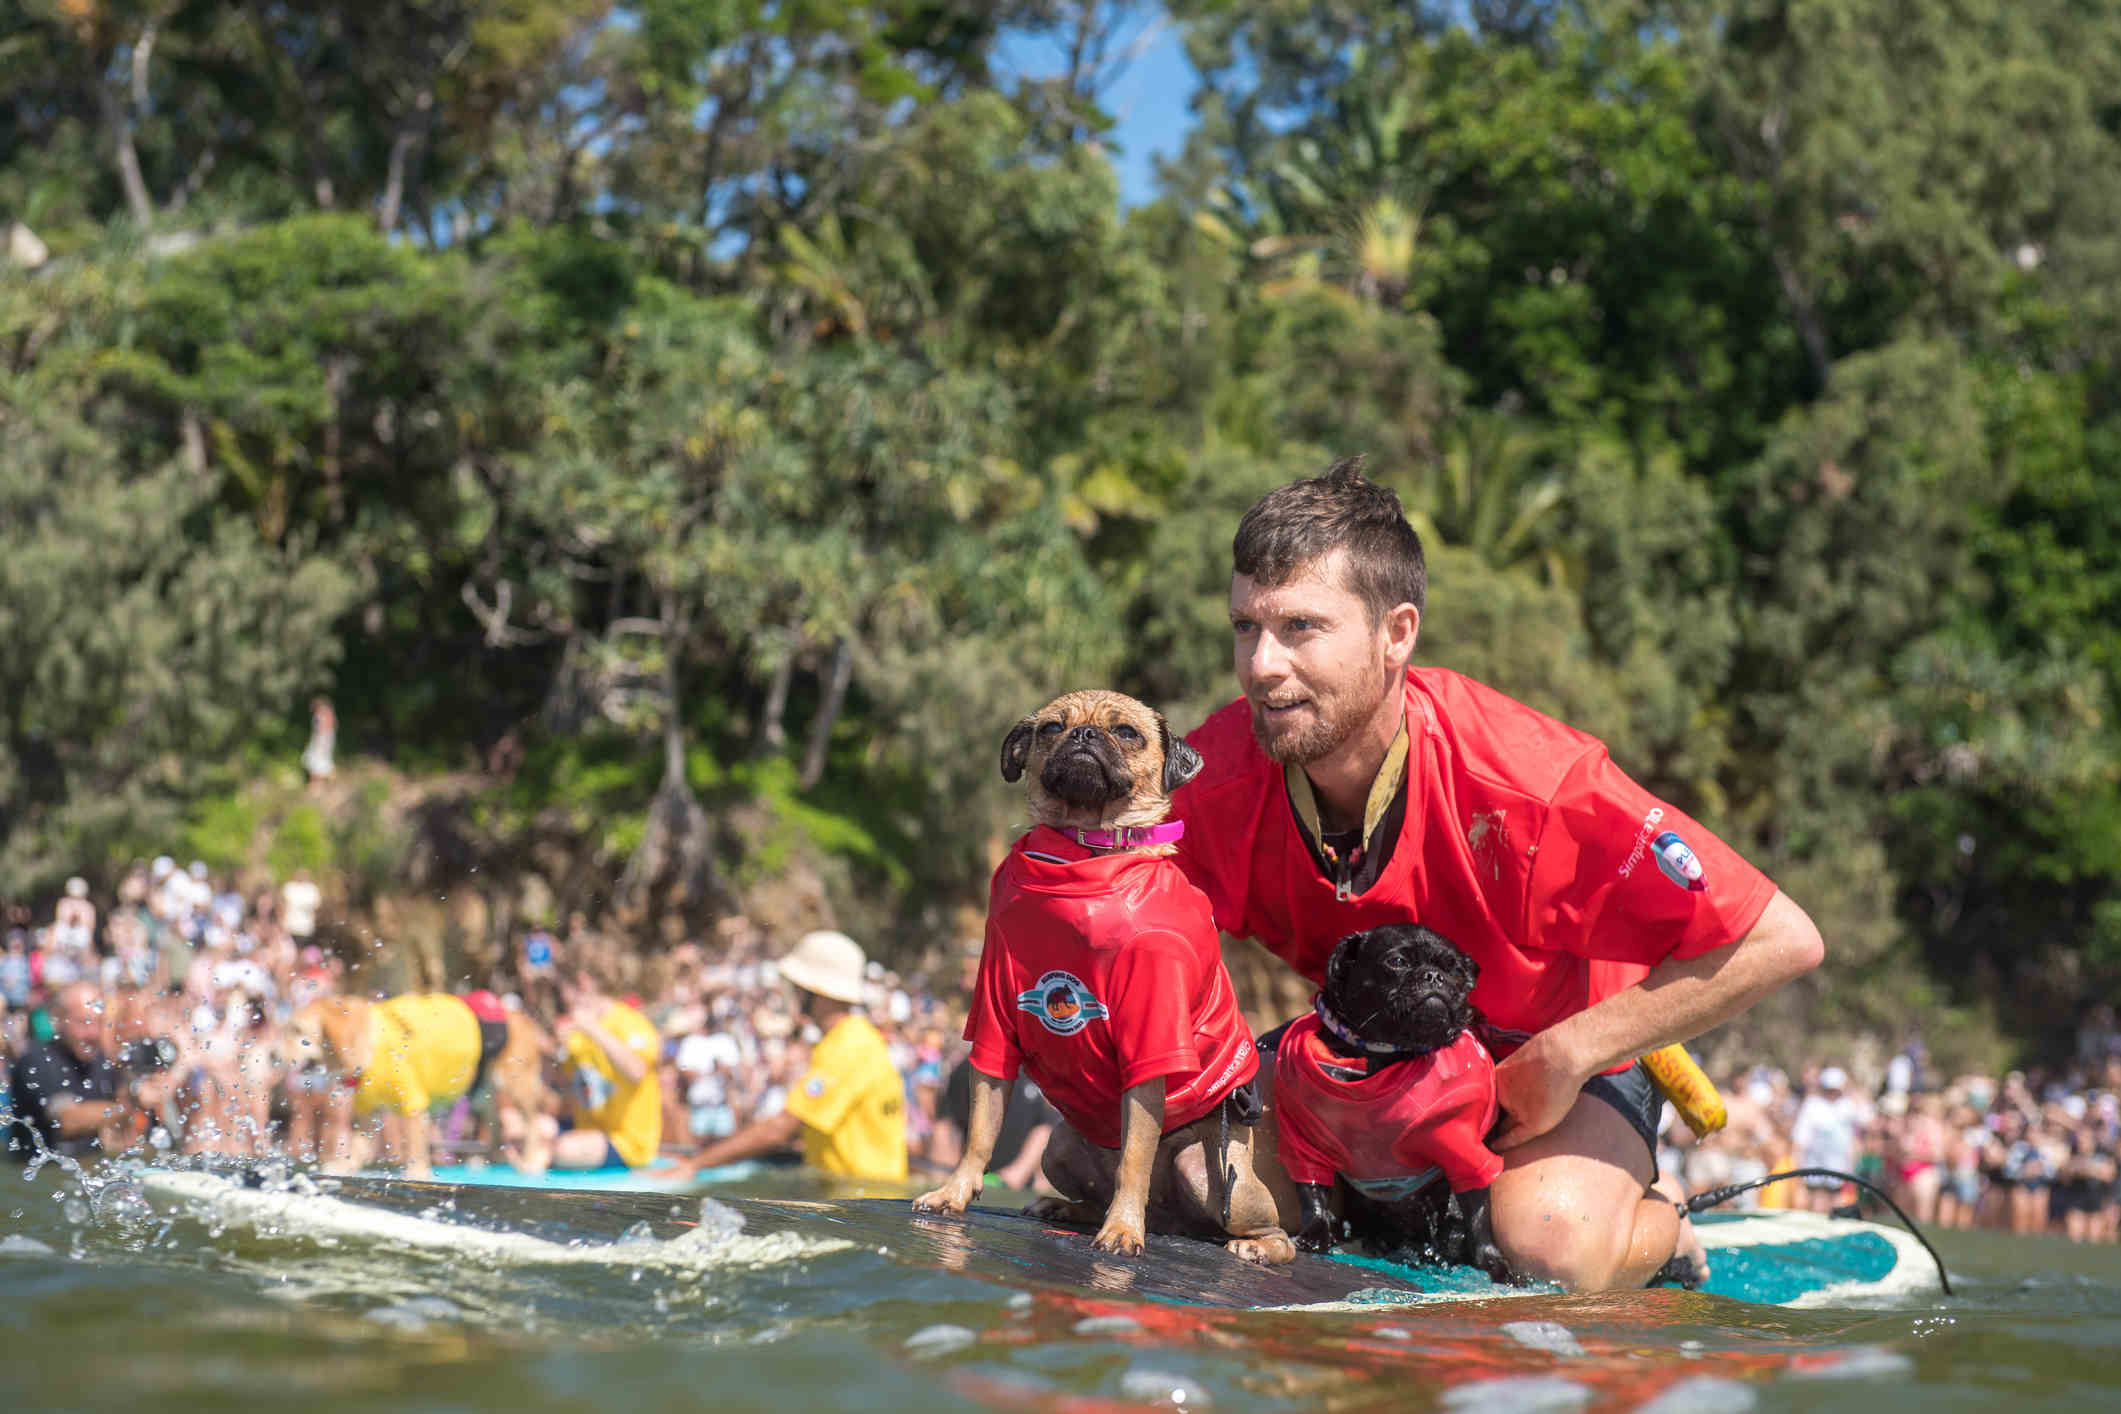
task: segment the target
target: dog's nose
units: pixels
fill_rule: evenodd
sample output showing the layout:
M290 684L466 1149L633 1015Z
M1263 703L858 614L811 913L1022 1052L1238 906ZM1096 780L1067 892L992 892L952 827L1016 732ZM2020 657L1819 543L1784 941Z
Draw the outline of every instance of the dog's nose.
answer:
M1068 734L1070 741L1087 742L1095 741L1101 734L1100 729L1093 725L1087 723L1076 726Z

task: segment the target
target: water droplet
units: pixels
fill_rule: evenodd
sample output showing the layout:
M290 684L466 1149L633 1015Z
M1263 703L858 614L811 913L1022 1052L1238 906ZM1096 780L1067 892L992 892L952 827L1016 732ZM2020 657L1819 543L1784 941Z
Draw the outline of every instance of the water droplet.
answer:
M1167 1407L1193 1409L1209 1407L1212 1401L1204 1388L1184 1376L1162 1371L1139 1369L1126 1372L1119 1383L1124 1397Z
M1479 1380L1453 1387L1443 1395L1442 1404L1446 1409L1474 1414L1534 1414L1538 1411L1560 1411L1578 1408L1589 1401L1593 1392L1586 1386L1559 1377L1530 1376Z
M1754 1408L1758 1401L1757 1393L1752 1387L1740 1381L1714 1376L1698 1376L1679 1381L1639 1408L1636 1414L1741 1414Z
M1550 1321L1513 1321L1503 1323L1500 1328L1501 1332L1521 1345L1565 1358L1575 1358L1585 1354L1584 1348L1573 1334L1563 1325Z
M977 1335L966 1327L948 1324L937 1324L926 1327L910 1336L904 1343L904 1349L920 1358L932 1358L966 1348L976 1343Z
M1076 1322L1072 1329L1077 1335L1125 1334L1140 1331L1141 1325L1132 1318L1122 1315L1108 1315L1085 1318Z

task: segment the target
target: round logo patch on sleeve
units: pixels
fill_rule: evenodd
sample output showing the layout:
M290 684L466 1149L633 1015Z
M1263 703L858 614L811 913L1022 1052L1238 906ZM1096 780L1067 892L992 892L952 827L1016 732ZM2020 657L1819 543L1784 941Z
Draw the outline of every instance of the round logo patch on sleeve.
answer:
M1698 858L1687 843L1676 832L1666 831L1657 836L1652 847L1659 868L1671 882L1690 891L1705 890L1705 872Z

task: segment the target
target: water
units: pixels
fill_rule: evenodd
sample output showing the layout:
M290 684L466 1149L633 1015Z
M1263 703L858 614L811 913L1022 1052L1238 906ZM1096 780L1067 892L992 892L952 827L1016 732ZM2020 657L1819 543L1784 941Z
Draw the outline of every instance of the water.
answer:
M1878 1310L1785 1310L1670 1290L1597 1297L1538 1296L1348 1314L1206 1310L901 1265L890 1252L804 1233L785 1242L739 1231L710 1207L695 1231L671 1242L637 1231L595 1247L455 1236L415 1217L385 1233L273 1217L256 1226L160 1201L112 1170L80 1175L49 1167L35 1178L0 1168L0 1373L10 1410L263 1409L304 1414L367 1410L1033 1410L1437 1410L1457 1414L1589 1409L1711 1414L1788 1410L2074 1410L2121 1405L2121 1252L1983 1233L1939 1235L1960 1295ZM785 1197L817 1192L796 1175L745 1183L744 1193Z

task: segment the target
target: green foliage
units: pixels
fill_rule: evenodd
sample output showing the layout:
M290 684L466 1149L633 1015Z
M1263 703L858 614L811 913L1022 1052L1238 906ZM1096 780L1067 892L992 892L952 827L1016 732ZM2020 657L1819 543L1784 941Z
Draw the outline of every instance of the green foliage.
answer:
M2028 1035L2079 989L2121 982L2121 165L2113 107L2121 27L2075 0L1584 0L1574 5L1188 0L1168 6L1205 80L1196 130L1152 205L1122 212L1100 102L1131 16L1124 5L453 0L235 6L180 2L24 6L0 48L0 208L35 229L53 258L0 276L0 877L23 889L176 842L211 863L336 870L359 900L435 859L447 827L519 870L573 840L599 900L692 925L759 882L815 865L838 895L922 944L939 900L972 899L1020 805L993 774L994 743L1025 708L1071 685L1126 687L1188 726L1232 696L1226 616L1229 535L1259 493L1355 451L1400 494L1431 549L1433 594L1420 652L1602 734L1626 769L1731 835L1822 922L1831 964L1759 1024L1896 1028L1924 1012L1975 1053L1988 1007ZM346 769L330 795L307 797L291 766L314 691L335 697ZM1029 31L1070 36L1065 76L1005 84L996 46ZM450 820L409 820L371 757L427 775Z

